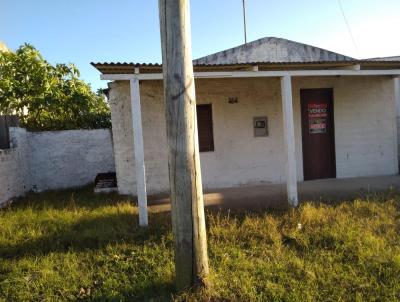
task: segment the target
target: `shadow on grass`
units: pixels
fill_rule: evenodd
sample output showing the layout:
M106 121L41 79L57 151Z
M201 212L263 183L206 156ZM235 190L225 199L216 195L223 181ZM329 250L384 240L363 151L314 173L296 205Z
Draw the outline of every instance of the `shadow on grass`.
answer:
M98 284L87 284L92 293L80 290L80 282L75 280L65 282L77 282L79 288L71 294L77 299L96 301L170 301L175 289L171 277L170 268L167 264L163 270L157 269L157 263L169 264L173 246L171 232L171 224L170 213L150 213L149 218L149 227L139 227L138 216L135 207L130 207L127 203L134 204L130 198L116 194L94 194L91 185L77 190L54 191L39 193L31 193L15 202L3 210L6 217L10 217L8 231L15 232L17 237L0 238L0 261L19 264L27 261L38 262L53 258L50 254L60 254L62 259L70 252L76 254L70 258L75 264L81 261L100 266L96 268L87 268L86 274L93 274L93 280L100 280ZM45 292L58 296L55 286L42 284L49 287ZM40 295L34 288L30 301L38 300ZM55 261L59 261L60 269L64 270L64 262L56 256ZM114 290L109 290L102 282L111 282ZM13 290L10 290L6 300L13 300ZM65 270L71 269L71 275L77 273L67 266ZM7 278L13 278L10 274Z
M150 217L150 223L148 227L142 228L138 226L138 215L130 213L117 213L115 214L102 214L87 218L81 218L71 223L66 223L54 221L43 221L43 226L48 232L47 234L38 238L25 241L22 240L15 244L9 245L0 245L0 257L5 258L18 258L23 256L44 255L53 252L65 252L71 250L76 251L93 250L102 249L111 244L125 243L140 246L146 243L159 243L162 237L170 230L169 215L165 214L152 214Z
M138 245L143 245L147 242L157 244L165 234L171 231L170 212L150 213L149 227L144 228L138 227L138 214L124 212L118 213L100 213L75 220L62 221L44 220L35 225L47 230L47 234L36 239L21 240L14 244L0 243L0 258L17 258L29 255L43 255L52 252L78 251L102 249L110 244L124 243ZM8 210L29 208L34 210L51 209L71 209L71 202L77 211L82 208L90 210L110 205L115 205L121 202L130 201L127 197L116 194L93 194L91 185L80 189L60 191L52 191L38 194L32 193L11 205ZM256 217L261 217L267 214L272 215L277 218L289 214L293 209L284 206L276 208L261 208L248 210L241 208L234 209L215 207L208 207L206 211L208 215L212 214L235 217L240 224L247 216ZM374 193L363 197L374 202L382 202L390 198L398 197L398 191L390 190L384 193ZM326 204L333 207L349 201L333 202L315 201L311 204L318 205Z
M83 187L72 189L47 191L39 193L30 192L27 195L16 200L9 206L2 210L13 209L22 209L31 208L36 210L49 209L58 209L60 210L68 208L72 205L77 208L94 209L103 206L114 205L120 202L131 202L137 204L131 196L127 196L121 195L115 192L97 194L93 192L93 184L91 184Z
M34 239L22 240L13 245L0 244L0 257L15 258L27 255L41 255L52 252L62 252L70 250L79 251L90 249L100 249L110 244L124 243L142 245L146 242L158 243L165 234L171 231L170 212L151 213L148 227L144 228L138 227L138 214L125 212L115 213L100 212L95 215L88 214L88 216L76 220L72 218L67 221L42 220L36 225L44 228L48 233L44 236ZM51 191L40 193L31 193L20 199L4 210L6 211L30 209L39 211L48 209L63 210L76 210L85 209L90 211L105 206L114 206L122 202L132 202L131 198L114 193L108 194L94 194L92 185L73 190ZM238 208L229 209L225 207L211 206L205 211L209 214L227 216L235 217L240 224L247 216L261 217L267 214L280 218L294 210L286 206L274 207L263 207L250 209ZM398 198L399 194L398 190L389 190L385 192L359 195L364 199L373 202L381 202L393 198ZM353 199L346 201L312 201L311 203L318 206L323 204L335 207L348 202ZM306 202L302 201L300 205Z
M88 299L91 301L107 301L111 302L130 301L150 301L154 302L159 301L174 301L174 296L176 292L175 286L173 282L158 282L152 281L148 286L136 288L126 289L122 289L112 293L101 295Z
M131 246L127 252L129 263L131 248L147 249L155 253L150 256L150 265L146 261L143 254L137 255L140 266L125 267L124 261L120 266L115 266L113 256L105 255L104 259L97 260L105 273L100 279L107 279L108 275L120 270L122 278L117 274L112 276L114 282L121 281L114 285L113 290L109 290L101 285L97 287L93 285L92 289L96 296L81 297L77 293L77 298L95 301L161 301L170 300L174 289L172 282L167 282L168 278L161 277L156 281L159 272L153 269L171 255L163 252L157 256L161 251L172 250L171 226L169 213L154 213L150 215L149 227L141 229L138 225L138 215L130 211L131 207L120 212L115 208L111 211L100 209L101 207L116 205L130 200L117 194L99 195L93 194L91 187L87 187L82 189L31 194L12 205L9 210L17 209L21 210L28 209L39 210L45 209L67 210L65 215L73 215L67 219L56 220L43 217L30 226L30 230L37 227L42 236L26 240L23 235L16 243L10 244L6 242L0 243L0 261L14 260L26 256L31 256L40 258L54 252L83 251L105 251L109 245L127 244ZM237 209L207 209L208 215L218 216L214 210L221 212L221 216L229 221L234 216L240 225L249 217L263 217L267 214L272 215L280 221L279 217L293 213L297 211L283 207L278 209L270 208L263 208L255 210ZM284 245L300 254L306 252L303 245L294 237L283 235L282 240ZM319 249L330 250L335 249L335 238L326 236L321 239L317 238L313 244ZM233 236L238 236L237 244L243 241L239 249L246 245L250 249L257 234L245 234L240 230ZM396 198L396 192L391 191L387 193L370 195L369 199L373 202L383 202L391 198ZM87 216L81 215L74 219L73 213L75 208L78 213L81 208ZM335 207L347 201L331 203L329 206ZM160 251L153 248L163 242ZM146 281L142 282L136 281L129 284L134 278ZM213 246L209 246L209 252L213 255ZM260 242L268 237L261 236ZM324 202L314 202L314 204L324 204ZM365 215L370 217L368 210ZM30 223L29 219L23 223ZM223 223L220 228L224 227Z

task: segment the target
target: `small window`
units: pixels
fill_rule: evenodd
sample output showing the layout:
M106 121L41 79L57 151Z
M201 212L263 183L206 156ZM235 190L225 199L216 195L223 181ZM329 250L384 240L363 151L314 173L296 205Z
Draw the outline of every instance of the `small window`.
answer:
M212 107L210 103L206 105L197 105L197 115L198 131L199 147L199 151L202 152L214 151L213 127L212 120Z

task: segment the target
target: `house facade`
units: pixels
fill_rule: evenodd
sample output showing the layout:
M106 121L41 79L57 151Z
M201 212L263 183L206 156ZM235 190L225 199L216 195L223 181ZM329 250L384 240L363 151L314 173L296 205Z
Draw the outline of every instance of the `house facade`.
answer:
M294 194L293 186L299 181L326 178L340 178L398 174L398 163L397 114L399 101L397 76L400 72L400 60L358 60L315 47L278 38L265 38L250 43L202 58L194 60L198 127L203 186L207 188L220 188L268 183L288 183L288 195ZM162 66L155 64L113 63L92 63L102 74L103 79L111 80L109 98L112 114L112 125L116 171L119 193L138 195L138 178L145 176L145 195L169 191L167 142L162 75ZM135 116L140 118L140 125L135 128L143 139L143 146L135 146L134 132ZM138 173L138 166L145 165L145 173ZM144 162L139 160L141 149Z

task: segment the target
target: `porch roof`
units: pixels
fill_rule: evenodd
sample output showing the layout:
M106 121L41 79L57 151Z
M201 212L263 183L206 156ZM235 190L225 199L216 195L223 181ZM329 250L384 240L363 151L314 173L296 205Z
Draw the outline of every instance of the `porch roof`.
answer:
M224 64L194 64L193 67L195 72L221 72L244 71L252 71L256 69L258 71L282 71L305 70L329 70L342 69L365 70L387 70L400 69L400 60L384 60L382 57L382 60L377 59L359 60L327 61L299 62L254 62L246 63ZM162 64L156 63L113 62L91 62L91 65L103 74L133 74L137 73L144 74L149 74L162 73Z

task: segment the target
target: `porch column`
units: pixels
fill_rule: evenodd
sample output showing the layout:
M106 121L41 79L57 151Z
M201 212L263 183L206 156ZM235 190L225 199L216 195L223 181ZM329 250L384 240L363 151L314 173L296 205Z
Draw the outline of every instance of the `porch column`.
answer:
M400 76L394 77L393 82L394 80L394 94L396 110L396 123L395 127L396 131L397 151L398 158L399 162L398 163L399 171L400 169L400 143L399 139L400 123L400 77L398 77Z
M130 85L132 116L133 129L134 149L135 164L136 176L136 181L138 201L139 211L139 226L148 226L147 198L146 191L146 178L145 174L144 151L143 143L142 124L141 114L140 93L139 79L135 77L130 80Z
M291 77L288 75L284 75L286 76L281 77L281 83L282 105L283 112L284 132L284 142L286 154L286 167L287 189L288 202L290 206L295 207L298 205L297 178L296 164L295 153L295 139L294 130L293 109L292 96Z

